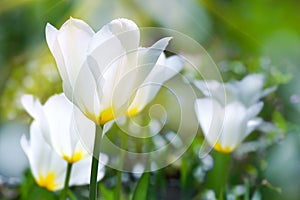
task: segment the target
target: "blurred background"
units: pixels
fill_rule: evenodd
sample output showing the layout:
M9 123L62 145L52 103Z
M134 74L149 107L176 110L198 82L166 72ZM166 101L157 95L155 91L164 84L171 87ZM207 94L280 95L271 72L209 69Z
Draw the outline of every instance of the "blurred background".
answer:
M19 145L21 135L28 132L28 126L31 119L23 110L20 103L20 95L27 93L34 94L44 102L51 95L62 91L60 78L51 54L47 47L45 36L45 27L47 22L59 28L70 16L84 20L96 31L113 19L123 17L131 19L141 27L161 27L173 29L189 36L202 45L210 55L218 66L224 81L239 80L250 73L263 73L266 78L266 86L278 86L277 91L265 98L265 107L261 115L265 120L274 123L277 128L271 133L254 133L247 141L255 141L257 148L242 155L236 155L235 163L241 167L233 172L229 182L229 189L235 198L243 198L236 186L242 185L252 199L300 199L300 78L300 17L299 13L300 1L296 0L277 1L263 0L242 1L238 0L153 0L149 1L135 0L113 0L109 1L84 0L61 0L57 1L47 0L0 0L0 199L31 199L27 193L33 188L37 198L52 199L51 194L35 186L29 171L27 160ZM154 190L160 189L171 195L179 191L185 194L188 199L197 198L204 193L205 181L200 178L202 172L199 168L206 161L200 160L192 149L184 156L180 166L170 166L157 172L156 181L163 179L160 185L153 184ZM182 179L182 171L185 166L187 177L190 173L193 178L186 185ZM102 190L109 190L109 183L103 185ZM185 160L190 164L186 169ZM108 170L107 181L111 177Z

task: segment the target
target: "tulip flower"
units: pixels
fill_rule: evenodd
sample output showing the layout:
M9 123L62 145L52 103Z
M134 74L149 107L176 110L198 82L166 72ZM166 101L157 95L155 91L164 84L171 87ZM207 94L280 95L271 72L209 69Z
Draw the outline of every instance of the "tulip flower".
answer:
M259 74L246 76L243 80L223 84L216 81L207 81L207 87L205 87L205 83L201 81L195 82L195 84L203 93L203 94L208 97L197 99L195 103L195 108L197 117L205 137L210 145L216 150L223 153L229 153L235 150L244 139L255 129L261 124L263 120L257 116L263 107L263 103L258 100L275 89L276 88L270 88L263 90L263 85L264 83L263 76Z
M67 162L53 150L49 144L45 141L39 121L36 120L32 122L30 129L30 140L26 139L25 135L22 136L21 141L21 145L23 149L29 160L31 170L34 178L38 185L52 191L63 189L67 168ZM90 170L91 166L92 157L90 156L85 158L84 158L74 164L69 183L70 186L75 185L83 185L88 183L90 178L89 173L82 173L85 171ZM104 175L104 167L102 164L98 169L98 175L97 179L100 180Z
M66 98L64 94L58 94L50 97L44 105L41 105L40 100L34 100L34 97L31 95L26 95L22 96L21 101L23 105L26 110L34 119L35 124L40 127L38 127L46 141L57 153L61 157L70 163L76 162L89 156L88 152L85 149L81 143L79 136L79 134L85 134L91 137L94 137L95 131L95 127L94 123L87 118Z
M236 149L239 145L262 121L261 119L255 116L259 113L263 106L262 101L248 108L245 107L241 102L237 101L228 104L224 107L217 101L212 98L203 98L201 99L197 99L195 106L197 117L206 139L210 145L214 147L218 151L224 153L229 153Z
M136 97L137 89L144 83L146 83L155 78L157 82L161 83L172 77L176 73L168 73L168 76L161 76L153 77L160 71L164 71L165 66L161 65L159 69L155 67L159 57L165 49L168 44L170 38L163 38L150 47L146 48L139 47L140 34L139 29L133 21L126 19L117 19L112 21L104 26L96 33L82 20L71 18L65 22L59 30L48 23L46 27L46 37L48 46L56 61L58 69L63 81L63 88L66 95L85 115L97 124L103 125L111 121L124 114L131 116L137 114L155 95L157 89L149 90L146 98L140 101L129 102ZM177 60L173 58L167 62L172 62ZM175 66L174 72L178 71Z
M169 71L165 69L165 65L160 65L160 69L155 67L159 58L169 43L170 37L164 38L160 40L150 47L146 48L139 47L140 37L140 32L138 27L133 21L126 19L117 19L112 21L104 26L96 33L82 20L71 18L65 22L59 30L48 23L46 27L46 38L48 46L56 61L58 69L63 81L63 89L68 99L74 103L88 118L92 120L102 128L108 123L123 115L132 116L138 114L148 102L152 100L159 88L156 84L155 89L142 89L142 94L145 93L145 97L140 95L136 97L138 89L143 85L148 85L154 81L159 85L176 74L178 66L168 67ZM92 165L97 166L97 158L99 150L99 134L96 134L93 153L95 153ZM91 180L90 199L96 199L96 181L92 178ZM97 173L96 167L92 167L92 174ZM167 62L175 62L176 59L169 58ZM158 76L161 73L167 76ZM173 69L172 73L169 69Z

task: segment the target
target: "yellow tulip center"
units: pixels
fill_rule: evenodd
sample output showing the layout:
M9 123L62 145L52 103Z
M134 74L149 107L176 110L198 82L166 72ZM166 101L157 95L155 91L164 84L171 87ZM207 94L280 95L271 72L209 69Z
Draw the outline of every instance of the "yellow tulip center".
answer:
M37 184L40 186L45 188L51 191L53 191L57 188L58 184L56 183L55 182L56 175L52 172L48 173L46 176L40 175L39 174L39 179L37 180Z
M82 159L83 157L83 156L82 152L77 152L75 153L71 156L66 155L62 155L63 159L64 159L69 163L73 163L78 161Z
M115 119L117 116L113 107L108 107L108 108L103 110L100 114L100 116L97 116L86 111L85 113L88 118L92 120L96 123L100 125L103 125L108 122ZM139 113L139 109L136 107L135 107L131 109L126 111L125 114L127 117L131 117Z
M101 126L102 125L114 119L115 119L114 111L112 107L110 107L102 111L98 120L98 122Z
M125 116L131 117L139 113L139 111L137 107L135 107L129 110L125 113L127 115Z
M230 153L235 149L228 146L224 147L218 142L214 145L214 149L222 153Z
M86 116L97 124L102 125L109 121L113 120L114 119L115 119L114 111L112 107L110 107L104 110L100 113L100 117L99 115L91 114L90 112L86 111L85 110L85 114Z

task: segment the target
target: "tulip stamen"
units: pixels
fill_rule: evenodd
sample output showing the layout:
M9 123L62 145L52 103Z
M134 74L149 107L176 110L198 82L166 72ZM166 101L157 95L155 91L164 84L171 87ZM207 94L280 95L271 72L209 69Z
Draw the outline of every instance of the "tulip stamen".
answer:
M45 176L41 175L39 175L39 179L36 181L38 185L47 189L51 191L54 191L58 185L55 181L56 177L55 173L51 172L49 173Z
M125 114L126 116L131 117L139 113L139 111L137 107L135 107L129 110L127 110L127 112Z
M230 153L235 149L228 146L223 147L220 142L216 142L215 146L214 144L214 149L222 153Z
M101 112L98 122L101 126L102 125L116 118L114 111L115 110L111 107L110 107L106 109Z
M74 163L82 159L83 157L83 156L82 152L78 152L74 153L72 156L64 155L66 154L62 155L62 158L64 159L69 163Z

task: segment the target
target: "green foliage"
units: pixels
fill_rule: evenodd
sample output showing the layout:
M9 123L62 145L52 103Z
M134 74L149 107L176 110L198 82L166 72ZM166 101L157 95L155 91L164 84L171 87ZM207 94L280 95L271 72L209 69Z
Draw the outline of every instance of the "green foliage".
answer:
M150 173L146 172L145 174L144 172L140 179L137 185L133 194L132 200L137 200L144 199L146 200L147 198L149 182L150 182Z

